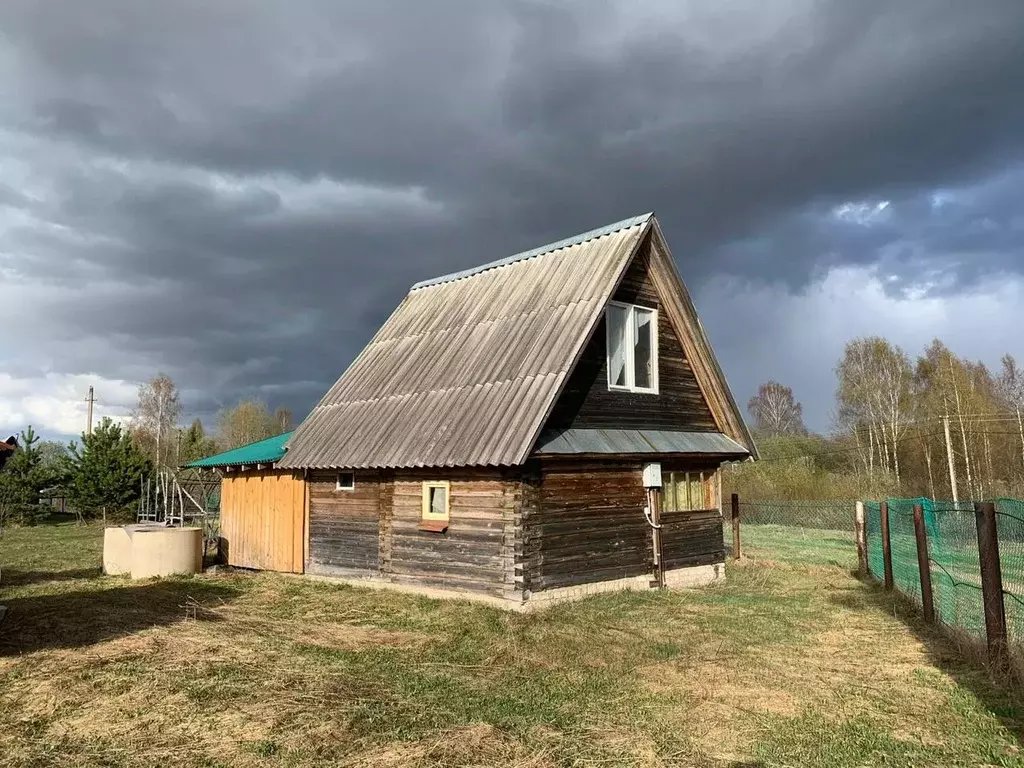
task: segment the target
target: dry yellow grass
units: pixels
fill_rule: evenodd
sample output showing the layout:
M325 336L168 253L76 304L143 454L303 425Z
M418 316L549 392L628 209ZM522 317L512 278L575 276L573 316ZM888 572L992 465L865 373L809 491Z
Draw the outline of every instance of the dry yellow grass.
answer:
M455 766L550 766L1017 765L1022 711L1015 699L990 686L982 673L961 662L945 641L896 615L892 603L839 568L747 564L730 568L726 586L701 591L608 595L530 615L506 614L481 605L377 592L263 574L210 576L138 584L94 575L90 534L72 526L20 531L1 542L0 558L18 579L3 594L12 611L0 628L0 765L7 766Z

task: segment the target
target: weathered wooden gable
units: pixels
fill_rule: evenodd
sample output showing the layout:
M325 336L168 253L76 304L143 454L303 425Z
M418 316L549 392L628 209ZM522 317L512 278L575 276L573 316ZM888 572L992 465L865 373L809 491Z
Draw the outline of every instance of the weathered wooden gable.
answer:
M665 303L655 287L652 269L651 241L649 237L637 252L613 296L613 300L658 309L658 349L659 393L655 394L614 391L608 388L607 344L605 321L602 317L546 422L545 429L604 429L621 428L690 431L719 431L718 426L686 356L682 342L665 310Z

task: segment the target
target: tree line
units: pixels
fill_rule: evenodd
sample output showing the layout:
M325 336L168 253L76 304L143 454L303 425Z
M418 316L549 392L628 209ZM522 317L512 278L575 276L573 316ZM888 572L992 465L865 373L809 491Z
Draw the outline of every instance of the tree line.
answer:
M161 373L139 387L138 402L129 420L122 424L105 417L90 433L83 432L78 440L69 444L41 440L30 425L19 434L15 452L0 469L0 532L9 521L30 522L52 510L51 499L60 498L82 516L125 516L138 501L142 480L161 468L172 468L294 429L292 412L284 407L271 412L265 402L250 397L218 412L215 429L211 434L197 417L187 427L179 424L182 408L180 393L170 377Z
M979 362L957 356L938 338L915 357L883 337L871 336L849 341L835 367L836 389L831 432L817 435L805 427L802 408L791 387L773 380L762 385L747 406L762 462L732 466L725 476L730 489L759 498L859 498L895 496L958 500L1024 496L1024 374L1011 354L1004 355L996 372Z

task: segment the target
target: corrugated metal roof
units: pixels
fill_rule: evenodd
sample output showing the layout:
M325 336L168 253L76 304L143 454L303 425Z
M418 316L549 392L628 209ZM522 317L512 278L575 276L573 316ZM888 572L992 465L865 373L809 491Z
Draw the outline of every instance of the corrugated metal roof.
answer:
M269 464L279 461L285 454L285 445L295 431L291 431L263 440L252 443L209 457L186 464L185 468L207 468L256 464Z
M568 238L508 257L464 270L419 282L413 285L412 290L452 281L475 275L487 270L496 268L541 255L552 251L571 246L641 224L646 223L654 214L648 213L627 219Z
M417 284L295 433L279 466L329 468L513 465L525 461L544 420L617 283L653 218L649 213L468 271Z
M662 453L748 456L751 452L741 444L724 434L716 432L690 432L632 429L570 429L542 434L537 443L535 453L548 455L597 454L631 454Z

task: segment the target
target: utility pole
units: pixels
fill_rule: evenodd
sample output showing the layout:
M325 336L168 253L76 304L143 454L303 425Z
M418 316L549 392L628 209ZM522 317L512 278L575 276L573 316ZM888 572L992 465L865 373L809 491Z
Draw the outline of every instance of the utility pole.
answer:
M954 503L958 502L958 495L955 472L955 467L950 434L949 419L948 415L944 415L942 419L944 427L945 440L952 497Z
M90 436L92 432L93 410L95 400L94 395L94 389L91 385L88 390L88 395L86 399L88 404L87 419L87 427L86 434Z

